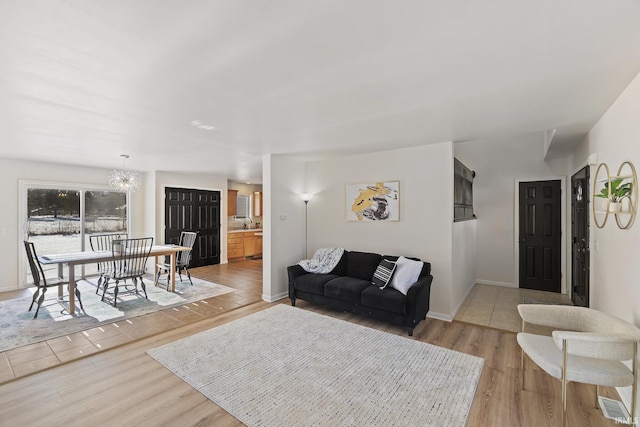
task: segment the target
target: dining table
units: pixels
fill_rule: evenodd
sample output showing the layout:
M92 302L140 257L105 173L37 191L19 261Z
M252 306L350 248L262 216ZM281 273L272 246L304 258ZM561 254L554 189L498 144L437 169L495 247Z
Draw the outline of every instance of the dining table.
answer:
M75 290L76 284L75 271L75 267L79 265L108 261L114 258L112 251L84 251L80 252L63 253L39 255L38 258L41 264L46 265L58 264L58 278L63 278L63 267L65 264L68 268L69 300L69 313L75 316ZM153 245L148 256L155 257L155 261L154 278L157 274L158 268L158 258L164 256L170 256L171 267L170 274L171 278L170 283L170 291L175 293L176 271L176 261L178 252L191 250L191 248L182 246L168 244L166 245ZM59 298L63 297L63 287L58 287Z

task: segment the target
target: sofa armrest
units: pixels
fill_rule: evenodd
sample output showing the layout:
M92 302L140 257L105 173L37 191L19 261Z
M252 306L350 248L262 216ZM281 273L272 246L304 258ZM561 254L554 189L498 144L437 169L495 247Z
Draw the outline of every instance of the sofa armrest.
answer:
M425 318L429 310L430 296L430 288L432 283L433 277L432 275L425 275L409 288L406 298L406 321L414 324L414 325Z
M295 298L295 289L293 283L297 277L299 277L305 274L308 274L300 265L296 264L297 265L288 266L287 268L288 280L289 298Z

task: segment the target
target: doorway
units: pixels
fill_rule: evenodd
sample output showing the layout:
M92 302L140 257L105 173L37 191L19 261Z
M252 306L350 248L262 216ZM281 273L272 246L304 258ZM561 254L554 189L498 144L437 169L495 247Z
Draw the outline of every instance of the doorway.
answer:
M189 267L196 267L220 263L220 233L221 225L220 221L221 215L220 207L221 203L220 191L213 191L166 187L165 192L165 244L178 244L181 231L188 231L199 232L193 248Z
M520 182L518 207L519 211L519 229L518 233L519 251L519 287L523 288L561 293L562 273L561 269L562 261L561 181L557 180Z
M589 166L586 166L571 177L571 183L572 192L571 215L572 268L571 285L571 296L573 304L577 306L589 307L589 283L590 261L589 236L589 187L590 171Z

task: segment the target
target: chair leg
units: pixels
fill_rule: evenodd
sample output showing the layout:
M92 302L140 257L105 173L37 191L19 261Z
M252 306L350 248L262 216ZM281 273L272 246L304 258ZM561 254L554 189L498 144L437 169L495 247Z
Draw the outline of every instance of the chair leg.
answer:
M96 294L97 295L101 286L103 279L103 275L101 274L99 278L97 283Z
M140 281L141 287L144 293L146 299L148 299L148 296L146 291L146 287L145 285L142 277L140 277Z
M562 377L562 426L564 427L566 426L567 412L567 363L568 359L567 342L566 338L563 342L563 354Z
M599 385L596 385L595 402L595 408L598 409L599 409L599 403L598 399L599 395Z
M191 276L188 270L189 269L185 267L185 271L189 280L189 281L191 285L192 286L193 286L192 279L191 281Z
M28 311L31 311L34 303L35 303L41 292L41 288L38 287L34 293L33 295L31 304Z
M101 301L104 301L104 296L105 298L106 291L108 287L109 278L106 278L106 279L103 284L103 289Z
M116 280L114 288L114 295L113 306L116 307L117 305L117 297L119 289L118 283L120 282L117 280Z
M44 300L45 294L47 288L45 287L41 288L38 288L41 290L40 295L37 302L37 307L36 311L34 315L34 319L37 318L38 313L41 306Z
M81 299L81 295L80 291L76 285L75 291L75 295L79 303L81 309L84 314L84 310L83 305Z
M634 348L632 363L633 382L632 387L632 392L631 417L631 422L635 424L637 419L636 417L637 405L638 381L637 376L638 376L637 369L638 345L637 341L633 344Z
M158 271L156 275L155 280L154 286L157 287L158 285L158 284L162 269L158 268Z
M525 385L524 381L525 381L524 362L524 350L521 349L521 390L523 390L525 389Z

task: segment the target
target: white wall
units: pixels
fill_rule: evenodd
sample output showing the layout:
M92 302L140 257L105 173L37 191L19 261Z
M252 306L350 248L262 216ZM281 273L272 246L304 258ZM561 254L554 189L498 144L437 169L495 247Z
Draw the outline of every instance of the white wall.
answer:
M2 185L0 190L4 208L0 210L0 257L6 267L0 277L0 291L14 290L19 288L19 270L27 268L24 247L21 243L24 237L21 230L17 230L19 222L19 180L50 181L74 184L89 184L99 186L107 186L110 169L90 168L49 163L0 158L0 181ZM144 190L145 182L143 178L142 187L131 197L131 211L132 221L130 233L141 236L144 232Z
M498 139L454 143L455 157L477 174L473 184L474 210L477 216L477 245L479 249L477 256L477 282L482 283L507 286L517 286L515 256L516 251L515 240L516 233L515 226L516 216L515 205L516 181L559 178L568 175L568 160L564 159L544 161L544 135L539 133ZM567 219L565 215L563 222L566 231ZM562 259L566 258L565 252Z
M615 223L614 218L610 218L604 228L600 229L596 227L590 217L590 239L591 243L590 274L590 306L640 326L640 291L638 269L638 259L640 236L640 219L629 230L620 230ZM636 168L640 168L640 121L637 116L640 111L640 73L623 92L575 150L571 158L571 170L577 170L586 164L588 156L593 153L598 154L598 161L607 163L613 174L617 173L618 166L625 161L631 161ZM631 386L618 390L629 409L631 398ZM591 168L592 180L596 171Z
M433 284L431 289L430 316L451 320L452 256L453 189L453 153L452 142L317 161L308 163L306 173L306 191L316 194L308 204L309 216L309 255L321 247L343 247L348 250L368 251L392 255L414 256L432 263ZM345 184L400 180L400 222L346 222ZM303 209L303 203L298 200L299 209Z
M305 162L280 155L265 155L263 159L263 191L264 195L263 240L264 251L263 256L263 300L270 302L286 297L288 293L288 280L286 267L295 264L304 257L304 204L298 194L305 192L304 181Z
M460 307L475 284L477 275L477 267L476 263L477 255L477 222L474 220L455 222L453 225L452 269L453 273L451 293L451 313L455 316Z
M640 290L638 270L638 258L640 238L640 219L628 230L621 230L616 226L614 218L610 218L603 229L598 229L590 217L591 249L590 307L601 310L636 324L640 324ZM585 164L589 154L598 153L599 162L606 162L614 175L623 161L631 161L640 171L640 120L638 116L640 109L640 75L638 75L603 116L577 148L572 157L572 168L576 169ZM595 175L595 167L590 172Z

